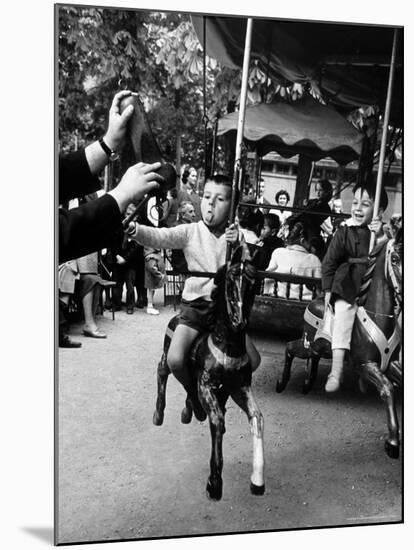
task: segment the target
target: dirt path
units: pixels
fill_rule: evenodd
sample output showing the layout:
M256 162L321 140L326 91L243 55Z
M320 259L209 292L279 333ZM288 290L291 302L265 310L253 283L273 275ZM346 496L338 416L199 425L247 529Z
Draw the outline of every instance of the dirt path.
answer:
M252 452L252 444L246 417L231 401L228 405L224 446L224 493L221 502L211 502L205 496L205 486L209 470L210 438L208 422L181 425L180 414L184 399L183 390L173 378L169 380L165 421L162 427L153 426L152 417L156 394L156 367L162 347L163 333L173 308L163 308L160 317L150 316L138 310L134 315L118 312L114 323L107 312L99 324L108 334L107 340L95 340L81 336L81 326L72 327L72 335L84 344L80 350L60 349L59 380L59 511L58 536L61 543L285 529L300 527L397 522L401 520L401 460L390 460L382 449L386 428L384 408L374 393L359 395L352 374L347 377L342 391L335 396L325 395L323 386L328 364L322 363L315 389L307 396L302 396L303 368L300 361L293 370L291 382L281 395L274 392L276 379L282 368L284 342L262 337L255 338L263 363L254 377L254 392L265 418L266 493L260 498L249 493Z

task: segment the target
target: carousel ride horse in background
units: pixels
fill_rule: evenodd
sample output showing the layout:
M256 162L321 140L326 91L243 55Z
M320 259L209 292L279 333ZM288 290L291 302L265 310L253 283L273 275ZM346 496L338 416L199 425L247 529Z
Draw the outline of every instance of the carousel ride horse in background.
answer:
M402 294L402 230L400 229L393 240L374 250L369 256L358 299L359 306L353 329L349 361L360 376L360 387L363 392L367 384L373 384L386 406L388 429L388 436L385 441L385 450L391 458L399 458L399 429L394 394L394 386L401 387L402 379L402 368L400 358ZM320 358L331 358L330 335L325 330L323 298L310 302L304 314L304 329L301 339L288 342L285 352L285 362L282 379L277 381L276 392L282 392L289 381L293 359L296 357L307 360L306 377L302 392L306 394L312 387L317 375Z
M222 473L223 463L222 444L225 431L225 406L229 396L247 415L253 437L253 469L250 486L252 494L263 495L264 488L263 417L253 396L251 388L252 370L246 351L246 327L258 285L256 281L256 270L250 262L244 259L245 249L240 245L234 252L229 262L218 270L214 280L216 286L212 293L215 323L212 331L198 336L191 349L189 361L189 370L193 377L193 384L199 400L209 420L212 444L209 476L206 489L208 498L219 501L222 496ZM166 386L170 370L167 363L167 356L172 334L177 326L177 315L169 322L165 336L163 353L157 369L158 392L153 420L155 426L163 423L166 400ZM191 395L188 395L181 416L182 423L189 423L193 415ZM199 420L204 419L198 415Z

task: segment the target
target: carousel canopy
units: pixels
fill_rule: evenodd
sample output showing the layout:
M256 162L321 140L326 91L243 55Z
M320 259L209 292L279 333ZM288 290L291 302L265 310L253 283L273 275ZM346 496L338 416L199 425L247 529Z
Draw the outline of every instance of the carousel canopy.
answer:
M358 158L361 152L363 136L342 116L331 107L324 106L309 96L292 103L278 102L247 107L244 128L244 137L247 145L256 150L261 157L271 151L276 151L284 157L289 157L299 153L306 155L314 161L329 156L342 165ZM223 135L233 131L236 135L238 123L238 112L233 112L219 119L217 135Z
M257 61L262 70L278 83L287 86L295 82L302 84L311 83L321 91L325 100L333 104L344 113L364 105L378 105L383 109L386 98L394 28L382 26L279 20L254 18L253 25L251 59ZM206 53L217 60L223 65L232 68L242 68L247 18L206 16ZM390 120L391 124L401 126L403 101L403 82L402 41L400 36L397 52L395 82ZM192 16L193 25L202 45L203 43L203 16Z

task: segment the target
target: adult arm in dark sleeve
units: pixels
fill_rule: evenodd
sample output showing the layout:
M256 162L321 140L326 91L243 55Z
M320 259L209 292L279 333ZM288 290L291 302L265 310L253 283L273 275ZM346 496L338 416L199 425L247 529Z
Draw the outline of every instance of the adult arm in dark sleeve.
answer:
M86 157L85 150L81 150L65 155L59 156L59 205L71 199L87 195L101 189L100 179L91 173Z
M78 208L67 210L59 208L59 263L82 256L101 249L119 245L123 233L121 212L116 201L112 196L107 194L95 200L82 205Z

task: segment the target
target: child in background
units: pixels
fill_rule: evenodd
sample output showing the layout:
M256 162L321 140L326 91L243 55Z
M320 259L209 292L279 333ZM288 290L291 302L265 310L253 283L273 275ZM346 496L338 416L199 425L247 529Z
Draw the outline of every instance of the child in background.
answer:
M151 315L158 315L159 311L154 307L153 302L155 291L155 289L162 288L165 282L165 264L160 250L151 248L144 247L145 273L145 281L144 285L147 290L147 307L146 312Z
M226 229L231 203L231 179L226 176L217 175L209 178L206 182L201 203L202 220L196 223L182 224L172 228L153 228L131 223L127 233L139 243L156 248L182 249L190 271L215 272L225 264L227 242L236 243L239 238L239 232L234 225ZM167 359L171 371L184 387L191 398L195 417L203 421L205 414L198 400L187 365L187 359L191 346L199 333L210 330L214 321L212 309L211 294L214 284L213 279L208 277L190 277L186 279L182 295L182 301L179 322L172 337ZM246 335L246 350L253 368L257 368L260 362L260 356L250 339Z
M322 289L325 293L325 307L332 305L334 312L332 335L332 367L325 386L326 392L334 392L339 389L343 376L343 366L345 354L350 347L353 325L357 308L356 300L360 289L363 276L366 270L371 231L376 234L377 242L388 239L384 234L380 218L388 203L388 199L384 188L381 194L379 216L373 220L373 213L375 194L375 186L367 183L356 184L353 190L354 196L351 209L352 221L352 226L346 225L340 226L335 233L322 263Z
M280 225L279 217L275 214L265 214L259 241L256 244L256 248L253 259L253 263L257 269L262 270L266 269L271 259L272 254L275 249L284 247L284 242L278 236Z

